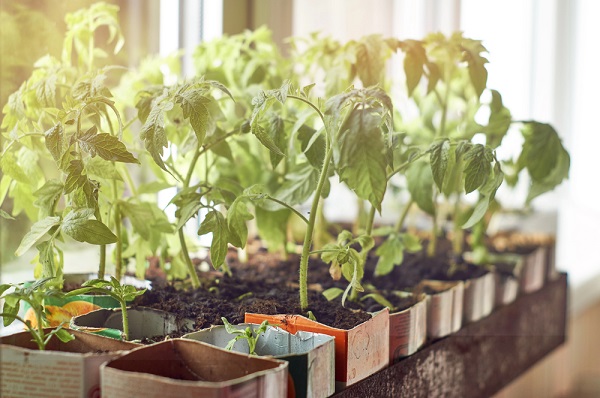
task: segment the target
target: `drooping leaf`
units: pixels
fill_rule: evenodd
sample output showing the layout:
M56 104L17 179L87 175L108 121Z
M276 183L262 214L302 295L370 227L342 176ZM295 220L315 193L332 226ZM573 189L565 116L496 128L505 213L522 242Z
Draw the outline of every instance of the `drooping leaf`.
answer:
M57 123L57 124L45 132L45 144L47 148L53 157L55 161L59 161L62 157L65 150L66 145L64 137L64 129L61 123Z
M448 165L450 146L449 140L445 139L437 143L433 144L430 150L430 161L433 178L440 191L442 190L445 176Z
M74 210L68 213L63 220L61 227L62 231L77 241L100 245L113 243L117 242L117 238L107 226L98 220L89 219L94 213L94 209L81 209L77 210Z
M365 37L358 42L356 46L356 61L355 66L358 76L365 87L372 86L384 83L385 70L386 62L391 53L389 48L380 35L373 34Z
M423 74L423 70L426 59L425 49L424 48L422 42L413 40L407 40L400 43L400 47L405 54L404 63L404 70L406 77L406 82L408 95L412 96L414 90L418 85Z
M243 249L245 246L248 239L248 234L247 221L252 220L254 217L248 210L245 197L238 197L229 208L227 212L227 223L229 231L229 241L235 246Z
M124 143L120 141L117 137L107 133L96 133L94 127L82 135L77 138L81 148L89 153L93 157L97 155L106 160L127 163L140 163L127 149Z
M325 156L326 143L323 131L319 132L312 128L303 124L299 129L297 136L301 144L301 149L312 166L320 170L322 166Z
M2 155L0 162L0 166L3 173L7 175L14 180L24 184L30 184L30 180L19 163L15 156L14 152L10 151Z
M433 200L433 180L432 169L425 161L419 161L412 164L406 171L407 185L409 191L412 199L422 210L431 215L435 215L435 210Z
M60 217L47 217L33 224L29 232L25 235L15 253L16 256L21 256L40 239L52 228L60 223Z
M503 105L502 98L499 92L495 90L491 90L492 96L492 100L490 104L490 114L488 124L485 128L486 138L486 144L492 148L496 148L501 144L502 140L507 133L512 122L512 116L509 110Z
M479 188L484 183L492 168L491 163L493 160L493 155L490 148L480 144L476 144L465 154L464 159L467 162L464 170L465 176L465 191L467 194Z
M276 153L272 151L270 153L270 159L273 169L275 169L282 159L287 151L286 144L286 137L284 120L280 116L275 115L270 118L268 125L267 132L271 137L274 144L279 150L281 154Z
M487 84L487 78L488 74L485 65L488 61L488 60L480 54L487 51L481 43L482 41L463 38L461 43L461 47L463 51L463 60L467 62L468 66L470 80L475 90L477 96L480 97Z
M278 148L278 147L275 141L271 135L261 125L257 124L252 126L252 130L251 131L264 146L268 149L274 154L282 157L286 155Z
M568 178L570 166L570 157L568 152L564 148L560 148L559 155L557 161L552 171L541 180L532 180L526 201L528 205L533 199L542 194L551 191L557 186L562 183L562 181Z
M336 287L332 287L332 288L327 289L322 292L323 296L329 301L335 300L338 297L343 294L344 290L341 289Z
M54 245L53 240L48 240L37 245L36 247L39 253L39 261L42 265L42 269L41 278L55 277L55 268Z
M551 125L537 122L528 122L523 125L522 132L525 141L523 145L523 149L518 160L519 169L526 168L534 181L542 181L551 173L558 163L560 157L564 157L564 148L556 131Z
M184 118L189 119L191 125L197 137L198 143L203 144L207 131L207 127L209 124L210 114L207 105L211 100L204 95L204 90L200 88L179 92L176 98L176 102L180 103L182 108Z
M76 189L83 186L86 182L89 179L83 174L84 168L83 162L79 159L73 159L69 164L67 168L67 175L64 186L64 193L68 194L72 192Z
M38 199L33 203L40 208L40 212L43 218L52 215L53 210L57 201L60 197L63 191L64 186L59 180L51 179L46 181L44 185L41 188L34 192L34 196Z
M348 117L339 135L340 154L338 164L340 180L356 193L358 197L369 201L377 210L381 211L381 204L387 185L385 146L380 125L381 119L368 109L355 109Z
M200 236L208 233L212 233L212 241L210 249L210 257L214 268L219 269L225 261L229 239L229 232L226 219L220 211L213 210L208 212L201 224L197 234Z
M141 138L144 142L145 147L151 155L157 165L162 169L167 171L165 164L161 157L162 156L163 148L168 148L168 142L164 127L164 112L170 110L173 106L172 102L167 101L159 102L160 96L156 101L159 103L154 104L141 130L140 135Z

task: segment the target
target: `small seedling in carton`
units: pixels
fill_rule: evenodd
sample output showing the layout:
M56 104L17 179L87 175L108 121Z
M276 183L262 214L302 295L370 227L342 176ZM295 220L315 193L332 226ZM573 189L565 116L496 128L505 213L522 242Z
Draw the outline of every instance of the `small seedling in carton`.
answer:
M236 328L224 317L220 318L222 320L226 330L228 333L235 336L234 338L230 340L225 348L231 351L234 345L238 340L242 339L246 339L248 343L249 351L249 355L256 355L255 351L257 342L261 334L263 334L270 325L268 321L263 321L258 328L254 330L249 326L244 329L246 330L240 330Z
M62 294L55 289L46 289L45 286L48 281L55 278L45 278L37 281L29 285L23 283L15 284L4 284L0 285L0 297L4 302L4 306L0 315L3 320L3 324L6 328L16 320L24 324L26 328L31 334L35 342L40 350L44 350L51 338L55 336L65 343L74 339L74 337L60 325L49 331L44 328L50 324L47 318L47 310L44 306L44 300L51 296L55 297ZM21 318L18 314L21 302L25 302L29 304L34 315L33 320Z
M138 290L133 286L129 285L121 285L118 280L113 277L109 281L98 279L91 280L84 283L81 288L70 292L65 295L69 297L83 294L94 293L106 294L119 302L121 307L122 313L123 329L124 339L128 341L129 331L127 309L127 303L144 293L146 289Z

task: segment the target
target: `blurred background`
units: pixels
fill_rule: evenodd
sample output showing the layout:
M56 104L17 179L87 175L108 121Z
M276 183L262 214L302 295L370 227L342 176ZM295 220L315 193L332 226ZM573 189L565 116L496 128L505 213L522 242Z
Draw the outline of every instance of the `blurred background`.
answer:
M557 236L557 266L568 273L571 292L569 305L570 325L568 343L500 393L497 397L521 397L600 396L600 344L594 340L600 327L600 258L594 251L600 219L598 163L600 136L596 122L600 76L597 71L600 64L597 40L600 36L600 0L208 0L109 0L120 7L120 19L125 39L125 48L111 62L135 67L148 54L169 55L182 48L182 73L192 74L191 52L198 43L224 34L234 34L267 25L285 54L290 36L304 36L317 30L343 42L373 33L404 39L420 39L430 32L440 31L447 34L460 29L468 37L482 40L489 52L488 86L501 91L505 104L517 120L535 119L555 125L572 157L570 180L552 193L534 201L532 213L522 214L519 208L526 194L525 185L499 193L502 204L517 211L505 220L507 229L515 224L533 231L555 232ZM8 97L30 74L36 60L47 53L59 57L65 30L64 15L90 5L94 1L2 0L0 4L0 108L5 105ZM8 224L0 218L2 272L9 272L14 250L29 227L25 222ZM343 199L344 189L338 186L330 202L337 206L324 209L330 218L339 220L355 215L353 204L340 208L338 198ZM514 133L503 148L507 156L521 145L519 135ZM402 74L401 58L393 58L388 66L391 76ZM405 90L398 83L393 90Z

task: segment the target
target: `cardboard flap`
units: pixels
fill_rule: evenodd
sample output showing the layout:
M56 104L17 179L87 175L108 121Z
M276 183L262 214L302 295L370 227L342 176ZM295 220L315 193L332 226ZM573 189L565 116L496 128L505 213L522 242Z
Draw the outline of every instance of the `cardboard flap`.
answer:
M61 342L58 338L54 337L50 340L47 346L47 350L54 351L74 353L90 353L90 354L124 350L129 350L140 346L137 343L124 342L74 330L69 330L70 333L75 336L75 340L65 343ZM0 344L6 344L23 348L38 350L37 345L32 340L30 332L21 332L16 334L0 337ZM46 329L47 333L53 329Z
M182 339L173 339L137 349L108 363L105 367L130 372L143 373L172 379L205 382L228 382L245 377L251 374L287 367L287 362L271 359L256 357L225 351L204 343Z

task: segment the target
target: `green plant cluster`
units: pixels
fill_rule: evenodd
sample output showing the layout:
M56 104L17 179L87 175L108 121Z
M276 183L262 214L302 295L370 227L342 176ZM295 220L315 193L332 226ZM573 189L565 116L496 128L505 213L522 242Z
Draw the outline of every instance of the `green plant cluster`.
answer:
M302 246L299 279L301 308L308 310L307 279L310 256L318 255L330 265L332 278L348 280L348 289L326 293L357 301L368 253L373 249L378 257L376 275L384 275L402 263L405 252L418 252L426 242L429 256L436 255L438 239L451 224L454 255L462 256L465 228L483 231L491 213L499 208L495 194L502 184L514 185L521 177L530 180L527 203L560 184L568 175L570 160L557 132L548 124L535 121L514 121L499 92L487 87L486 50L481 42L461 35L430 34L422 40L401 40L373 35L343 44L322 35L291 39L292 55L282 56L266 27L200 44L193 54L197 77L172 81L161 72L166 64L177 72L177 58L150 58L135 69L112 66L96 67L96 60L109 48L117 53L123 45L115 7L101 3L67 17L68 28L61 59L43 57L29 79L13 94L3 110L0 203L10 196L16 205L6 219L25 213L34 223L16 253L20 255L35 245L38 250L37 277L61 277L63 248L71 239L100 246L101 259L98 275L103 280L107 257L115 263L113 293L128 260L135 259L137 275L143 278L147 256L158 256L172 278L190 277L193 288L201 285L191 258L198 244L186 234L185 226L197 217L197 236L211 233L210 258L213 266L228 272L226 256L229 245L243 249L250 238L248 224L251 220L271 250L294 251L297 243ZM334 177L347 186L365 211L352 231L344 231L330 240L323 211ZM525 143L517 159L499 159L496 151L512 126L519 127ZM406 216L416 205L432 222L427 242L406 228ZM382 213L382 202L389 196L396 197L400 216L395 226L374 227L375 213ZM174 221L157 204L156 193L173 186L178 189L169 202L176 208ZM403 57L404 76L389 76L386 65L392 56ZM95 43L93 32L101 26L109 30L108 43ZM399 98L390 95L391 83L400 79L405 89ZM400 101L410 103L416 117L394 105ZM477 116L484 109L489 115L484 123ZM292 231L302 224L299 241ZM382 237L383 243L375 247L375 237ZM108 257L107 244L115 247ZM466 196L477 197L473 205Z

